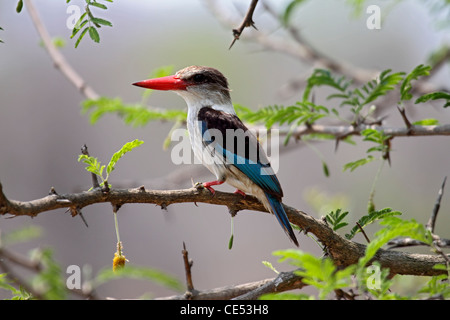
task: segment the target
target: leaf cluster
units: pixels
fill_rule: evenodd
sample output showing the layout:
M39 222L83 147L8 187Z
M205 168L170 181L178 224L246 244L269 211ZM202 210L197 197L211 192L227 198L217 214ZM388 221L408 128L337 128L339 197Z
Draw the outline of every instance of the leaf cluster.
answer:
M126 153L130 151L144 143L143 141L136 139L134 141L128 142L119 150L112 156L110 161L109 161L108 165L102 165L100 161L96 157L85 155L86 154L79 155L78 160L79 162L83 161L86 165L85 169L89 172L93 173L101 179L101 186L105 185L109 179L110 173L114 170L117 163ZM106 176L104 176L104 170L106 166Z
M401 72L393 72L389 69L383 71L374 79L358 87L352 86L352 81L343 76L335 76L329 70L317 69L308 77L301 101L287 107L278 105L264 107L255 111L241 105L235 105L235 109L242 120L252 123L263 123L269 129L276 125L283 126L289 126L285 141L287 144L297 127L303 125L310 126L323 119L349 123L356 128L361 124L371 124L373 120L369 119L376 108L377 100L384 97L390 92L398 89L399 97L398 105L402 106L404 102L411 100L413 96L413 82L429 75L431 67L420 64L409 73ZM361 166L378 159L389 160L389 154L391 150L391 137L380 130L372 129L366 129L359 131L364 141L371 142L375 146L369 147L364 158L344 164L344 170L352 171ZM415 104L423 103L436 100L444 100L444 108L450 106L450 93L438 91L423 95L415 99ZM314 90L324 87L335 91L327 95L326 100L337 102L338 106L317 105L314 101ZM301 136L303 140L314 139L348 139L349 135L342 138L328 135ZM421 119L412 124L418 126L435 125L439 122L435 119ZM352 116L351 119L345 119L341 114L343 110L348 110ZM381 154L379 158L375 154Z
M401 215L401 212L397 211L392 211L392 209L390 208L386 208L378 211L373 211L361 217L358 221L358 225L356 225L351 229L350 233L346 234L345 237L350 240L359 232L361 232L361 229L364 228L369 225L378 220L384 219L388 217L394 216Z
M92 7L98 8L104 10L108 9L106 5L95 0L85 0L86 4L84 8L85 8L85 12L80 16L73 29L70 38L74 38L80 31L80 33L75 43L75 48L77 48L79 44L84 37L86 33L89 33L90 38L95 42L98 43L100 42L100 36L98 30L103 26L107 26L112 27L112 23L105 19L94 16L92 11ZM114 0L103 0L112 3ZM66 3L68 3L72 0L66 0Z
M336 266L329 257L317 257L296 249L274 251L274 255L280 257L279 262L287 262L296 268L294 272L302 278L302 282L310 285L318 290L317 299L328 299L333 292L340 298L343 291L347 290L347 297L354 298L361 296L368 296L374 299L405 299L432 298L437 295L441 297L450 297L450 287L448 281L448 274L431 277L427 283L412 296L401 296L390 291L393 281L390 277L388 269L382 268L378 262L373 261L368 265L380 248L391 240L398 237L407 237L418 240L427 245L431 245L432 240L430 232L421 224L413 220L403 220L397 217L401 213L388 208L370 214L360 219L359 223L364 227L375 221L379 221L381 228L367 246L365 254L358 263L344 268ZM335 212L330 213L326 218L335 230L345 227L347 223L343 221L348 212L344 212L340 209ZM293 293L285 294L273 294L262 295L261 299L315 299L317 296ZM346 236L350 238L354 236L356 229L352 229L351 234ZM271 269L276 271L272 264L265 263ZM436 266L446 271L446 266Z
M180 110L157 110L149 108L141 104L126 104L119 98L101 97L97 99L91 99L85 100L82 104L82 113L90 113L90 121L93 125L102 117L107 114L115 114L122 118L125 124L135 126L133 127L145 126L151 121L157 120L170 121L176 121L185 120L187 116L186 111Z

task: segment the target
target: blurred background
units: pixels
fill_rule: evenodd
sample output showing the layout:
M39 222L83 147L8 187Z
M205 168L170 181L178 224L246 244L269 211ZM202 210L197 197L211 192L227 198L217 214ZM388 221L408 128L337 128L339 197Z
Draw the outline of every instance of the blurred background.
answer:
M163 142L173 124L154 122L142 128L132 128L114 115L106 116L92 126L87 115L81 113L82 96L53 65L31 21L26 6L20 14L15 13L16 1L0 0L0 38L5 42L0 45L0 181L8 199L27 201L46 196L52 186L60 194L90 189L91 177L77 160L82 144L87 144L90 154L107 163L113 153L129 140L142 139L145 143L121 159L109 182L114 186L165 189L191 187L191 181L209 181L213 176L195 165L180 167L172 163L169 150L163 150ZM204 65L218 68L228 77L234 102L254 109L273 104L289 105L300 99L303 89L293 92L286 89L290 81L306 76L311 72L311 66L283 53L267 49L247 39L259 33L247 28L231 50L232 29L239 25L251 1L184 1L131 0L108 3L108 11L94 10L95 14L112 22L113 26L100 28L101 43L95 44L87 35L76 50L65 21L69 18L65 1L41 0L34 2L50 34L67 40L62 53L83 78L102 96L119 97L126 103L139 103L143 90L130 84L147 78L153 69L172 64L175 71L190 65ZM155 205L124 205L119 212L119 227L125 255L131 264L161 269L185 282L181 250L184 241L194 263L192 271L195 288L201 290L271 278L276 275L261 263L269 260L280 271L292 269L288 264L279 264L272 251L293 247L273 216L249 211L239 212L234 221L234 247L229 251L230 216L224 207L201 204L170 205L166 212ZM347 1L307 1L296 9L290 21L314 48L338 61L373 70L411 71L417 65L425 63L433 51L450 41L448 30L440 26L431 1L402 1L393 6L385 1L373 1L381 7L382 22L380 30L369 30L366 26L365 4L359 16ZM333 141L313 144L322 154L330 169L330 177L324 176L320 159L314 149L301 143L281 151L279 178L284 190L284 202L317 218L339 207L349 211L349 221L354 222L366 213L368 198L379 164L375 162L359 168L355 172L343 171L343 164L365 157L368 143L360 143L356 146L341 143L337 152ZM0 216L0 229L3 234L34 224L42 228L42 236L30 242L13 244L9 249L24 255L34 247L51 247L64 275L68 265L77 265L91 271L91 278L101 269L111 265L116 243L112 210L110 204L98 204L82 210L89 226L63 209L42 213L34 218ZM388 206L403 213L403 218L427 223L444 176L449 174L450 143L447 137L394 138L391 166L385 165L378 181L374 200L378 210ZM153 283L135 280L115 280L101 286L96 291L99 297L135 298L145 294L154 297L173 295L172 291ZM439 104L414 106L408 113L412 121L435 117L442 124L450 122L449 112ZM278 36L287 32L259 5L253 18L260 33ZM150 106L178 109L186 108L184 101L175 94L155 91L147 102ZM435 233L448 238L450 195L444 194ZM447 63L430 80L437 88L450 88L450 69ZM402 127L403 123L394 103L383 110L386 125ZM322 251L311 238L301 233L299 237L301 250L320 255ZM281 12L289 1L266 1L276 12ZM166 176L182 171L185 175L170 181ZM236 21L234 26L223 25L220 19ZM85 2L72 0L70 4L83 6ZM8 293L0 290L0 297L9 297ZM359 234L354 240L365 242ZM233 190L225 186L219 190Z

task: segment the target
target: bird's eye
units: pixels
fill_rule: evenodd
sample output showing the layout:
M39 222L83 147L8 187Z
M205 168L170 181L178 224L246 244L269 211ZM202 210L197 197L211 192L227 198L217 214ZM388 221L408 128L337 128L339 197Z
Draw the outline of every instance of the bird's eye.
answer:
M202 74L195 74L193 77L193 81L197 83L200 83L205 81L206 80L206 76Z

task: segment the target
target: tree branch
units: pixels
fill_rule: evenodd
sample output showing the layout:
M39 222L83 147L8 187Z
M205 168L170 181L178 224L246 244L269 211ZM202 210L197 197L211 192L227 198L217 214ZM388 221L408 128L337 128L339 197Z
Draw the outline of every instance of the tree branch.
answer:
M277 277L243 284L221 287L208 290L197 291L193 294L186 297L186 295L179 295L157 298L157 300L184 300L188 299L195 300L227 300L231 299L238 300L254 300L263 294L270 293L282 292L295 289L300 289L307 285L302 282L302 278L293 272L281 272Z
M425 126L416 126L412 125L410 128L406 127L388 127L380 125L374 125L360 124L356 126L348 125L350 126L337 126L315 124L311 125L297 127L292 135L292 137L299 139L302 135L317 133L328 134L340 139L351 135L361 135L361 132L367 129L374 129L388 136L395 137L420 136L446 136L450 135L450 124ZM280 131L280 135L285 135L290 131L282 129Z
M193 187L189 189L177 190L147 190L143 187L128 189L117 189L111 188L108 192L98 189L86 192L67 194L52 194L40 199L25 202L6 199L0 183L0 215L27 216L34 217L41 213L61 208L80 209L93 204L109 202L113 205L122 205L130 203L142 203L154 204L164 207L179 203L203 203L226 206L230 212L235 212L247 210L267 212L263 205L254 197L247 195L245 198L237 194L217 191L213 197L207 189ZM336 233L323 222L312 217L297 209L284 205L289 220L306 232L314 234L321 243L327 248L327 252L337 265L346 266L357 263L359 259L364 256L366 246L347 240ZM430 276L443 273L443 271L433 269L434 265L444 263L445 259L439 256L398 252L387 250L379 250L375 258L384 267L388 267L392 274L425 275Z
M56 68L61 71L66 78L88 99L98 99L99 95L89 86L87 84L84 80L71 66L60 52L54 45L50 36L38 14L36 7L34 5L32 0L25 0L25 3L31 18L34 24L36 29L42 40L45 48L49 54Z
M249 7L247 12L242 22L238 28L233 30L232 29L234 38L229 48L230 50L234 44L239 38L243 31L246 27L252 27L256 29L255 24L254 26L253 15L254 11L258 2L258 0L252 0Z

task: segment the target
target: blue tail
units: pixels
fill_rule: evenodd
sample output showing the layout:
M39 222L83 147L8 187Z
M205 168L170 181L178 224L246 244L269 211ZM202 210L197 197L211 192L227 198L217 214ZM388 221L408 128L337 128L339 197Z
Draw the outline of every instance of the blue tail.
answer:
M298 242L294 233L292 229L286 213L280 201L275 196L270 194L266 192L265 194L268 200L273 212L277 219L280 224L283 228L286 233L295 244L297 246L299 246Z

